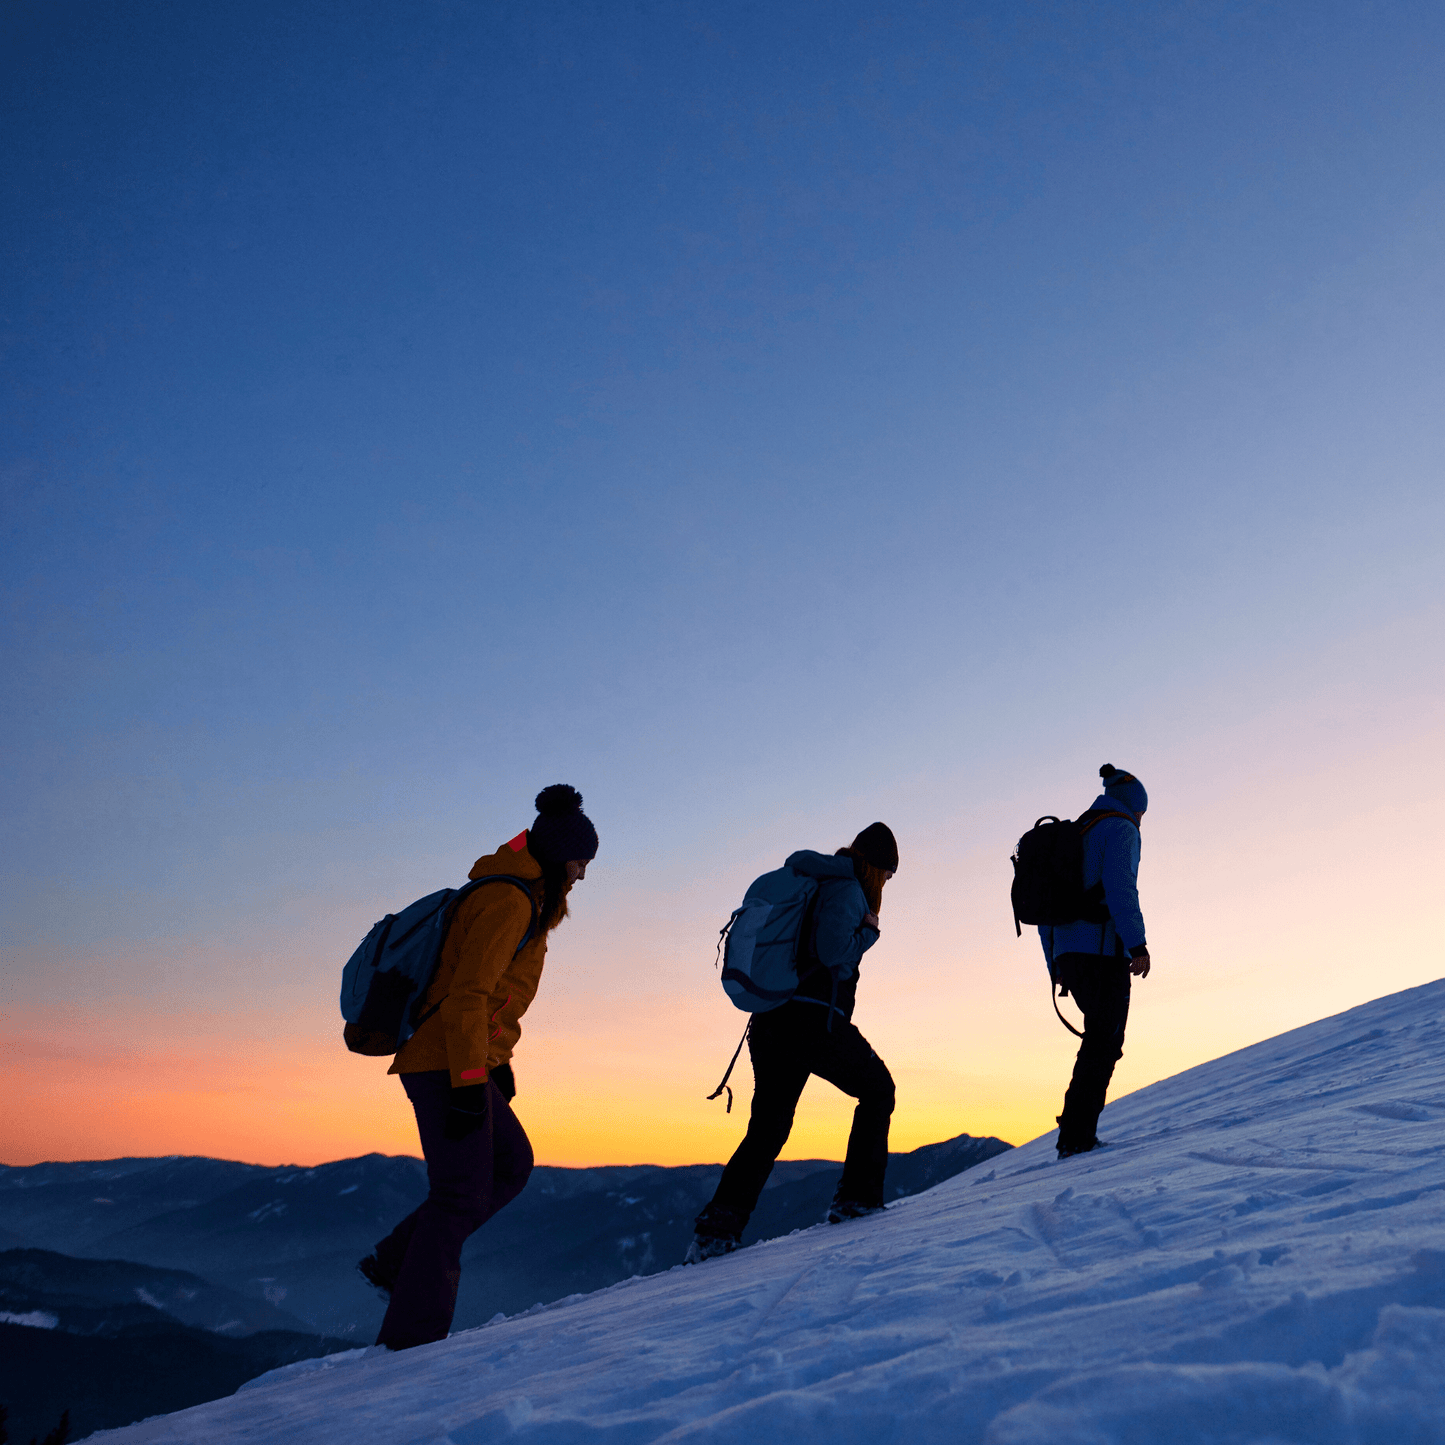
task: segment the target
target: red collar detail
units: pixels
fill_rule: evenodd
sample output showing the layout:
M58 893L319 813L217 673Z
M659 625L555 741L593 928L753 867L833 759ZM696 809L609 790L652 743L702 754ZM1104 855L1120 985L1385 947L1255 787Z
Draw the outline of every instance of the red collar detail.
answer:
M507 844L515 853L521 851L526 847L528 836L528 831L524 830L515 837Z

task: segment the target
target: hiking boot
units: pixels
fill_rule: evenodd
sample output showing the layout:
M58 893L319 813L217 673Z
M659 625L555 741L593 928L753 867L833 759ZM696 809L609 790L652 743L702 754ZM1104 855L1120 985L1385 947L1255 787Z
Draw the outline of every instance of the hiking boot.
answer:
M825 1219L827 1224L835 1224L863 1217L883 1211L884 1205L869 1205L855 1200L835 1199L830 1206Z
M1066 1138L1064 1115L1056 1116L1056 1122L1059 1126L1059 1134L1056 1143L1057 1158L1062 1159L1103 1147L1104 1142L1098 1139L1096 1134L1092 1134L1087 1141L1079 1141L1072 1137Z
M373 1286L389 1303L396 1279L385 1274L374 1252L356 1263L356 1269L371 1286Z
M695 1236L686 1253L684 1263L694 1264L719 1255L732 1252L740 1246L740 1237L747 1220L731 1208L710 1202L695 1219Z
M733 1235L708 1235L696 1233L685 1254L684 1264L697 1264L711 1258L733 1252L740 1247L740 1237Z

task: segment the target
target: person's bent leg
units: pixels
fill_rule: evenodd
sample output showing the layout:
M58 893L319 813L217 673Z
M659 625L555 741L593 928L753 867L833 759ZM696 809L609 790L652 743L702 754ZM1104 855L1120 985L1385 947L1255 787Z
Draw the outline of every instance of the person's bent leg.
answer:
M809 1059L812 1071L857 1100L844 1167L837 1190L836 1198L872 1210L884 1205L884 1182L888 1157L888 1137L895 1104L895 1085L888 1068L856 1027L835 1017L832 1030L824 1029Z
M525 1186L533 1166L533 1152L525 1131L498 1089L490 1095L494 1116L493 1186L489 1218L515 1198ZM378 1275L389 1289L398 1276L421 1210L420 1207L401 1220L390 1234L375 1246L372 1255Z
M800 1062L800 1025L806 1028L808 1020L791 1016L802 1005L792 1004L754 1017L747 1039L754 1077L754 1090L747 1132L724 1171L711 1203L699 1217L699 1231L714 1228L718 1234L740 1234L750 1217L778 1155L789 1137L796 1107L808 1077L807 1063Z
M371 1258L375 1261L377 1277L386 1289L390 1289L398 1276L420 1213L420 1207L405 1217L388 1235L374 1247Z
M1123 1049L1130 998L1129 961L1089 955L1065 955L1056 962L1059 981L1069 988L1085 1018L1084 1036L1080 1044L1060 1120L1058 1147L1063 1152L1086 1150L1094 1145L1098 1119L1106 1102L1108 1086Z
M533 1149L523 1127L500 1090L493 1086L489 1089L490 1114L492 1123L492 1179L490 1205L483 1224L517 1197L526 1186L534 1165Z
M444 1121L450 1101L450 1077L445 1070L400 1075L415 1111L430 1187L428 1198L415 1213L415 1220L376 1342L396 1351L445 1338L451 1326L460 1279L460 1255L465 1240L493 1212L494 1146L493 1117L490 1111L484 1125L461 1140L448 1140L444 1133Z

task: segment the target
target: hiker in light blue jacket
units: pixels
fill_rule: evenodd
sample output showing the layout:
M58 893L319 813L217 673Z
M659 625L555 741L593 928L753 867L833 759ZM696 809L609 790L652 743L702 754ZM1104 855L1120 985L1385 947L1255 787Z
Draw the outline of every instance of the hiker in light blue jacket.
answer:
M819 1076L857 1100L843 1171L826 1219L839 1224L883 1209L890 1123L895 1101L894 1082L885 1064L852 1021L861 959L879 937L882 890L899 866L897 842L887 825L876 821L833 857L807 849L789 855L785 867L819 882L798 941L796 990L786 1004L754 1014L746 1037L754 1074L754 1092L747 1134L728 1163L712 1200L698 1216L686 1260L693 1264L736 1249L778 1155L789 1137L797 1104L810 1076Z
M1079 921L1038 927L1046 962L1062 996L1072 994L1086 1024L1059 1123L1057 1150L1060 1159L1098 1146L1096 1130L1114 1068L1122 1054L1133 976L1147 977L1151 965L1137 889L1141 821L1149 801L1143 785L1132 775L1107 764L1100 771L1105 789L1079 821L1089 825L1083 836L1083 883L1086 890L1101 888L1109 916L1104 922Z

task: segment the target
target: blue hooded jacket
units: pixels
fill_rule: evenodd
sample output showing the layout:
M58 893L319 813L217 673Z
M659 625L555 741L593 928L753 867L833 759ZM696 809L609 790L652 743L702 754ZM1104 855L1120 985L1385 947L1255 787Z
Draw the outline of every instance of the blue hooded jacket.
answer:
M1051 970L1055 958L1071 952L1111 956L1130 952L1145 945L1146 935L1137 890L1137 874L1140 856L1140 835L1138 827L1124 818L1105 818L1086 831L1083 840L1083 882L1086 889L1102 882L1110 919L1103 924L1081 921L1054 926L1040 925L1039 932L1045 958ZM1118 800L1102 793L1090 807L1111 812L1119 808Z
M801 981L796 997L834 1004L847 1020L853 1013L857 974L863 953L879 940L879 933L862 922L870 911L863 889L856 877L852 859L802 849L786 858L785 867L819 881L815 944L822 967Z

